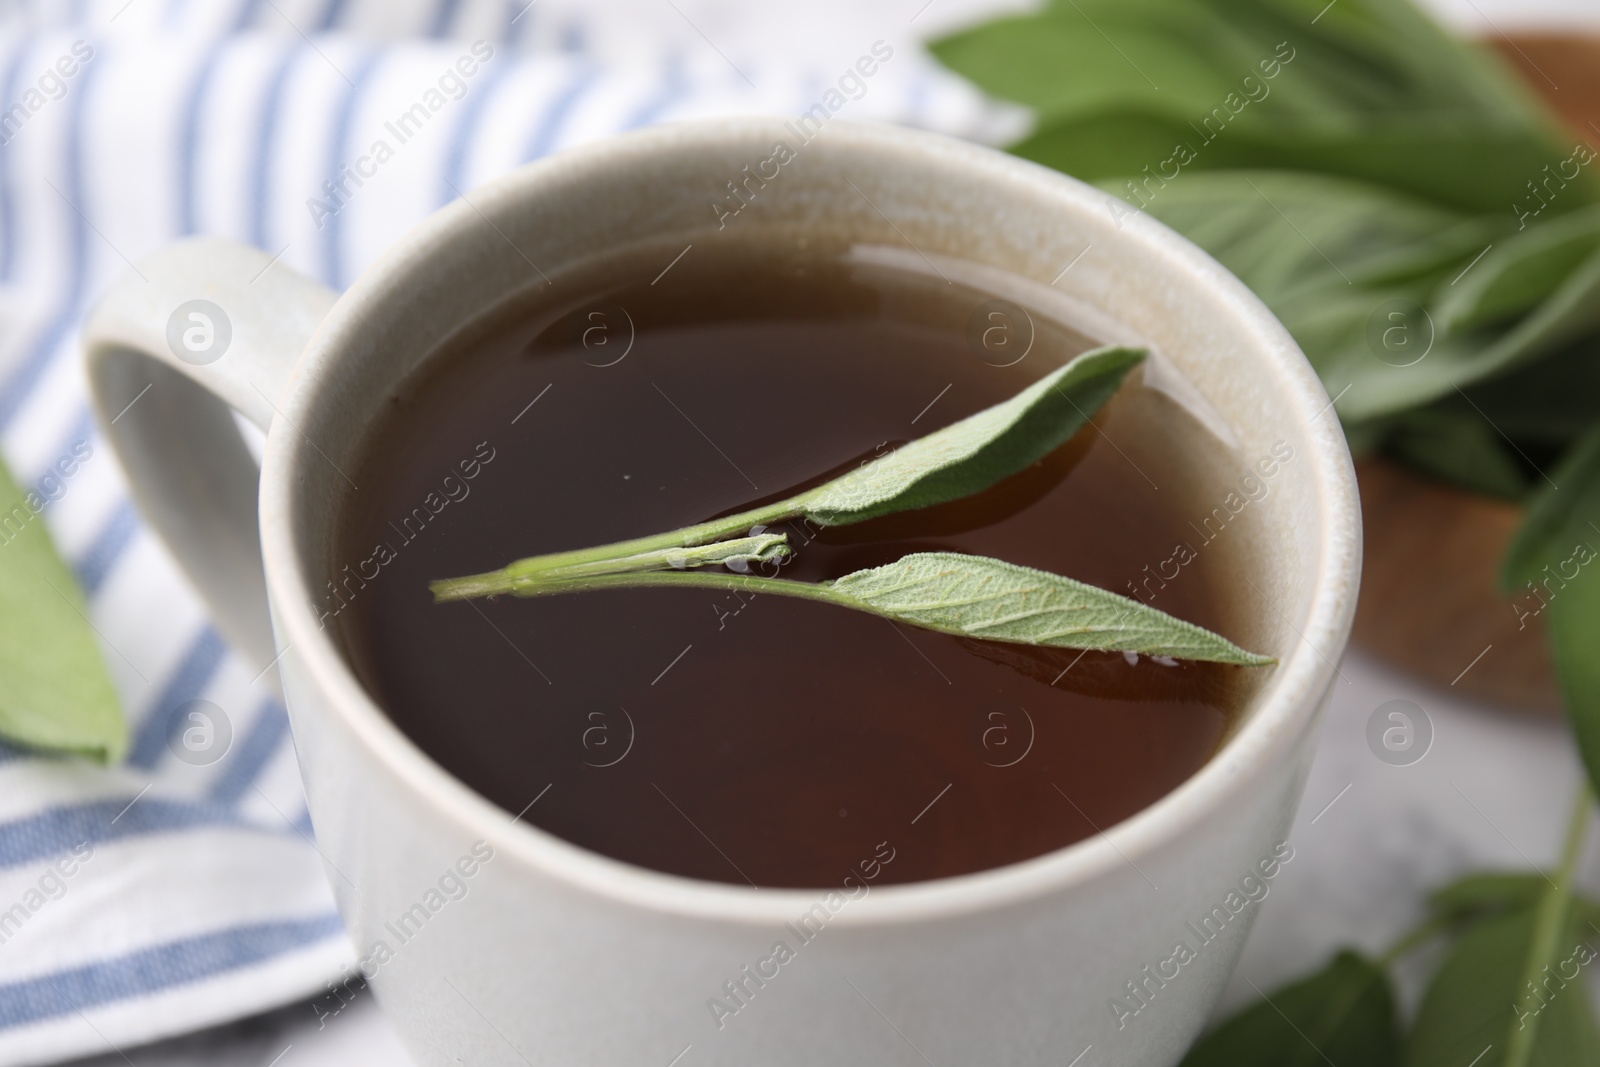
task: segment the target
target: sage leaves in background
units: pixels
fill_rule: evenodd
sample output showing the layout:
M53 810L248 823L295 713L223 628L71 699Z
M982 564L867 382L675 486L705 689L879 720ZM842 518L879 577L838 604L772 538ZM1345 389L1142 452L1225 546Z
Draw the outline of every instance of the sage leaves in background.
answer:
M1485 872L1468 876L1431 894L1428 918L1381 958L1373 961L1346 950L1322 971L1262 997L1262 1001L1217 1026L1193 1048L1181 1067L1274 1067L1330 1063L1336 1067L1556 1067L1600 1063L1600 1031L1594 1018L1585 970L1600 954L1600 905L1574 892L1574 877L1588 825L1592 793L1584 787L1570 822L1559 868L1550 875L1515 872ZM1433 976L1409 1034L1401 1040L1387 971L1392 962L1443 937L1450 940L1443 962Z
M126 749L126 729L116 693L109 678L76 581L57 554L38 510L41 498L20 488L4 464L0 462L0 739L28 747L73 752L106 762L118 761Z
M1584 841L1593 794L1584 787L1569 824L1560 867L1551 877L1479 876L1435 894L1432 903L1437 919L1468 921L1429 986L1408 1041L1406 1067L1444 1067L1465 1061L1488 1067L1553 1067L1600 1062L1600 1029L1596 1025L1584 968L1599 955L1600 928L1594 927L1595 905L1574 893L1574 877Z
M1550 482L1530 500L1526 518L1508 550L1501 579L1523 624L1532 618L1543 618L1553 643L1555 667L1569 721L1591 780L1600 781L1600 550L1600 429L1599 425L1580 438L1561 465L1550 472Z
M1400 1067L1400 1041L1393 995L1383 967L1351 951L1340 952L1322 971L1262 997L1260 1002L1230 1019L1197 1043L1183 1061L1181 1067L1362 1067Z
M1515 1035L1531 1032L1531 1043L1520 1061L1522 1067L1567 1067L1600 1062L1600 1032L1596 1028L1584 970L1573 983L1561 982L1543 1006L1526 990L1524 972L1533 943L1536 912L1524 905L1483 920L1460 937L1434 977L1420 1009L1407 1047L1406 1067L1451 1067L1476 1062L1476 1067L1511 1067ZM1563 918L1556 957L1540 962L1555 967L1566 959L1580 941L1595 941L1594 934ZM1526 1029L1518 1017L1518 1003L1528 1015Z
M1078 356L1009 399L949 425L829 481L774 504L651 537L519 560L496 572L436 581L429 586L439 602L505 594L528 597L632 586L706 586L802 598L876 614L914 626L968 638L1039 646L1117 651L1255 666L1273 662L1217 635L1128 598L1065 577L988 558L955 553L914 553L888 565L854 572L826 582L807 583L749 574L751 564L778 563L790 553L785 534L769 532L769 524L802 518L822 526L845 525L969 497L1036 463L1076 434L1146 356L1143 350L1107 346ZM728 569L710 574L700 569L715 564Z
M1151 0L1054 0L1038 13L999 19L934 43L934 55L980 88L1033 109L1036 130L1011 150L1103 186L1115 220L1142 210L1189 236L1257 291L1295 336L1323 378L1355 445L1379 450L1471 489L1509 490L1506 467L1528 466L1528 458L1498 440L1477 451L1499 470L1479 474L1473 462L1439 462L1449 445L1423 442L1431 424L1459 437L1457 425L1395 419L1434 403L1458 404L1460 390L1507 375L1577 346L1590 364L1600 358L1600 165L1488 50L1451 36L1403 0ZM1407 365L1407 352L1375 351L1368 326L1386 310L1402 310L1419 361ZM1521 421L1534 421L1539 397L1523 394Z
M1420 473L1481 495L1528 504L1526 521L1504 560L1503 579L1520 619L1546 622L1570 719L1591 781L1600 782L1600 519L1600 165L1589 136L1575 137L1486 48L1452 37L1403 0L1050 0L1039 12L997 19L934 43L934 55L985 91L1033 110L1034 130L1011 151L1099 185L1114 224L1145 212L1189 237L1250 286L1290 330L1323 380L1355 453L1379 453ZM1479 875L1436 893L1428 923L1389 955L1447 936L1452 941L1400 1055L1380 963L1345 954L1314 976L1254 1007L1204 1038L1185 1064L1402 1063L1407 1067L1516 1067L1600 1063L1600 1043L1584 980L1532 1008L1530 982L1579 952L1600 950L1600 913L1570 890L1572 863L1591 796L1585 792L1559 875ZM1317 1016L1312 999L1334 1003L1358 988L1371 1010ZM1294 1036L1325 1024L1320 1056Z
M1038 13L1002 18L933 43L935 57L991 94L1030 107L1036 130L1012 150L1088 180L1143 175L1186 141L1194 151L1188 170L1276 169L1347 177L1464 211L1502 212L1543 165L1564 156L1571 142L1523 85L1490 55L1447 34L1405 0L1342 0L1329 10L1320 0L1052 0ZM1589 203L1600 194L1600 184L1589 178Z

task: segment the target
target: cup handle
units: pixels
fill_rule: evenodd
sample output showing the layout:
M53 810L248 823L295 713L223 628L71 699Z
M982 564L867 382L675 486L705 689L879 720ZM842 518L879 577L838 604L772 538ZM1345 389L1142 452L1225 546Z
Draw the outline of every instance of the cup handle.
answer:
M192 239L164 248L114 284L88 315L83 332L86 370L99 425L120 459L139 510L160 535L201 594L221 632L242 655L263 671L276 660L261 556L257 495L259 470L228 409L267 431L289 380L291 368L338 295L278 263L257 248L219 239Z

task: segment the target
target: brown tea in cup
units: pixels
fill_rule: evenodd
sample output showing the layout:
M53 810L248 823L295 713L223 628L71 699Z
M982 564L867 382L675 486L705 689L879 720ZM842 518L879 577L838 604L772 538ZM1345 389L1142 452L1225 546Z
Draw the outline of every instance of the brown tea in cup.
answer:
M430 580L491 570L514 559L670 530L786 496L1004 399L1101 340L1089 322L1040 284L922 258L912 250L839 246L806 234L774 232L752 237L610 253L462 329L392 396L387 417L373 426L339 523L346 565L330 577L323 612L379 705L434 760L513 816L608 857L687 877L772 887L824 887L874 861L876 885L953 876L1026 860L1107 829L1177 787L1215 752L1247 694L1248 670L1217 664L968 640L814 602L690 589L612 589L556 596L434 603ZM964 500L843 527L785 524L794 553L771 573L815 582L926 550L988 555L1112 589L1224 633L1247 608L1248 518L1231 506L1242 467L1157 352L1076 438L1030 468Z

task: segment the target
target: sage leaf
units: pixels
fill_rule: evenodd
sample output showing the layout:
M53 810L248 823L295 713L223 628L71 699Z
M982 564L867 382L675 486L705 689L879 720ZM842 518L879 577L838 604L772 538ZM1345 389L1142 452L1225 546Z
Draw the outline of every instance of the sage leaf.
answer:
M1549 606L1547 622L1557 677L1567 717L1592 786L1600 790L1600 659L1595 655L1600 646L1600 581L1594 574L1586 573L1587 581L1572 582ZM1591 537L1590 544L1600 545L1600 537Z
M1521 1026L1536 1026L1523 1067L1563 1067L1600 1062L1600 1038L1583 978L1551 984L1555 994L1543 1002L1527 1000L1525 975L1535 937L1536 907L1523 905L1494 916L1471 928L1457 940L1426 992L1406 1047L1405 1067L1456 1067L1476 1061L1475 1067L1508 1067L1513 1037ZM1569 921L1564 922L1552 958L1540 961L1538 971L1547 961L1555 970L1583 944L1600 944L1594 932Z
M1470 921L1524 908L1533 908L1550 888L1550 880L1543 874L1514 871L1473 873L1433 892L1429 897L1430 910L1439 918L1454 922ZM1581 936L1600 938L1600 901L1573 891L1571 899L1572 919Z
M939 60L992 94L1033 108L1039 127L1014 151L1090 180L1115 174L1142 177L1183 144L1193 152L1186 168L1242 167L1315 172L1364 178L1471 211L1496 212L1524 193L1526 179L1572 147L1528 90L1486 48L1451 36L1405 0L1345 0L1329 11L1309 0L1059 0L1034 14L1001 18L933 43ZM1600 183L1585 173L1560 210L1597 199Z
M1383 968L1352 951L1340 952L1321 972L1266 995L1262 1002L1235 1015L1202 1039L1183 1060L1181 1067L1351 1067L1396 1067L1399 1063L1400 1045L1393 994Z
M1451 297L1453 280L1464 284L1482 264L1471 264L1477 255L1516 231L1514 217L1467 218L1357 182L1293 174L1219 172L1193 175L1171 185L1147 210L1196 241L1261 296L1295 337L1332 394L1346 393L1337 407L1347 426L1425 404L1553 353L1600 325L1600 250L1571 263L1578 245L1556 241L1531 274L1551 288L1532 297L1508 280L1467 298ZM1428 312L1426 320L1413 312L1407 329L1419 332L1417 358L1413 362L1375 351L1368 325L1384 306L1403 306ZM1484 315L1497 318L1532 301L1530 309L1493 329L1481 328Z
M1574 443L1561 463L1548 472L1550 481L1529 500L1525 518L1508 548L1502 567L1502 584L1510 594L1528 592L1527 584L1550 581L1550 587L1539 586L1540 601L1532 605L1536 610L1544 600L1553 603L1574 588L1588 583L1587 561L1600 545L1600 450L1600 424L1594 425Z
M1236 646L1220 636L1125 597L1057 575L983 557L952 553L921 553L819 584L745 574L751 565L780 559L790 552L785 535L766 532L765 525L802 515L822 525L843 525L967 497L1031 465L1067 441L1118 388L1129 371L1146 357L1142 349L1106 347L1082 354L1010 398L788 500L652 537L523 559L497 571L429 583L437 602L505 594L529 597L633 586L712 586L810 599L869 612L927 629L982 640L1049 647L1119 651L1252 666L1275 662ZM736 573L704 573L698 568L717 563Z
M0 738L28 747L77 753L105 762L115 762L126 750L126 729L118 699L105 667L98 641L85 615L85 605L75 579L57 555L41 514L41 496L21 490L4 464L0 462Z
M822 525L845 525L970 496L1031 465L1070 439L1120 386L1127 373L1145 358L1144 349L1105 347L1082 354L1009 399L941 429L798 497L805 516Z
M594 547L524 558L494 572L432 583L436 594L443 589L455 594L447 599L509 592L533 579L565 581L593 563L601 567L588 573L680 568L671 561L671 550L704 545L801 516L820 524L846 524L962 498L981 491L1039 460L1074 435L1117 389L1129 371L1145 357L1143 349L1108 347L1085 352L1009 399L948 426L798 496L670 532Z
M1468 930L1458 941L1426 992L1408 1047L1407 1067L1442 1067L1463 1056L1499 1067L1592 1063L1600 1061L1600 1040L1581 970L1598 955L1580 925L1588 925L1589 904L1574 897L1574 881L1595 793L1586 785L1581 789L1567 831L1559 869L1529 898L1522 898L1528 887L1506 878L1454 887L1453 896L1474 898L1481 903L1522 899Z
M1447 332L1459 332L1493 324L1533 310L1556 291L1600 249L1600 204L1519 230L1498 241L1467 274L1441 289L1436 306L1437 325Z
M1157 203L1168 190L1149 181L1142 169L1173 158L1181 145L1188 160L1174 182L1182 185L1184 174L1245 169L1325 175L1358 180L1388 191L1414 196L1443 208L1477 212L1508 212L1508 205L1530 196L1525 183L1551 161L1569 153L1552 147L1548 138L1517 128L1496 128L1432 119L1374 119L1357 125L1313 119L1276 123L1235 123L1212 135L1196 130L1196 116L1144 110L1112 111L1043 121L1033 133L1008 149L1012 153L1117 191L1128 189L1124 178ZM1581 195L1552 204L1551 215L1583 205ZM1416 159L1430 159L1432 166L1417 167Z
M1429 909L1438 917L1457 921L1474 919L1500 914L1507 911L1534 907L1550 887L1544 875L1517 871L1481 872L1466 876L1431 893L1429 897Z
M1270 658L1245 651L1220 636L1131 599L1063 576L984 557L939 552L910 554L893 563L856 572L826 583L830 590L868 610L927 629L974 638L1034 645L1140 653L1254 666L1273 662Z
M1519 501L1528 491L1528 478L1516 456L1490 422L1458 397L1449 397L1446 402L1400 413L1389 421L1383 439L1383 453L1426 476L1455 485L1481 495Z
M614 588L647 587L715 588L806 599L875 614L921 628L980 640L1047 647L1127 652L1248 666L1267 665L1276 660L1244 650L1218 635L1123 596L1061 576L984 557L952 553L914 553L888 565L854 572L828 582L814 583L728 573L710 573L689 569L649 570L556 580L545 574L508 579L496 574L430 583L437 601L496 594L535 597Z
M1467 412L1490 423L1514 440L1560 446L1570 444L1590 426L1600 422L1600 337L1592 336L1566 345L1556 352L1482 384L1464 390L1465 397L1445 398Z
M1502 568L1502 584L1513 597L1513 608L1520 621L1543 615L1549 627L1556 670L1568 717L1591 782L1600 791L1600 660L1594 653L1600 646L1600 428L1599 424L1580 437L1561 464L1549 473L1551 482L1529 501L1526 517L1508 549Z

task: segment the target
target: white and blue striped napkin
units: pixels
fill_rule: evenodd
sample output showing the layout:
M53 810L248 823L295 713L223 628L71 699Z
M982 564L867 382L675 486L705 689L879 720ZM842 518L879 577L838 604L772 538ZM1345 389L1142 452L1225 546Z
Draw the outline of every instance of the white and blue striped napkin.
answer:
M319 992L354 961L323 876L281 705L220 636L170 556L133 509L114 458L90 416L77 350L80 317L111 279L171 239L201 232L247 241L339 289L412 225L463 191L528 161L583 141L646 124L724 113L797 114L812 106L875 41L888 41L895 55L839 117L908 123L991 140L1016 132L1016 116L991 109L919 52L918 36L971 15L985 0L818 2L788 12L727 0L270 0L37 0L0 7L0 449L22 483L41 487L48 526L79 578L134 731L127 764L110 770L0 747L0 1067L105 1052L249 1014ZM444 103L350 200L331 212L325 188L431 88L442 88ZM231 737L221 758L203 766L178 757L194 700L219 708ZM442 79L480 41L472 75Z

